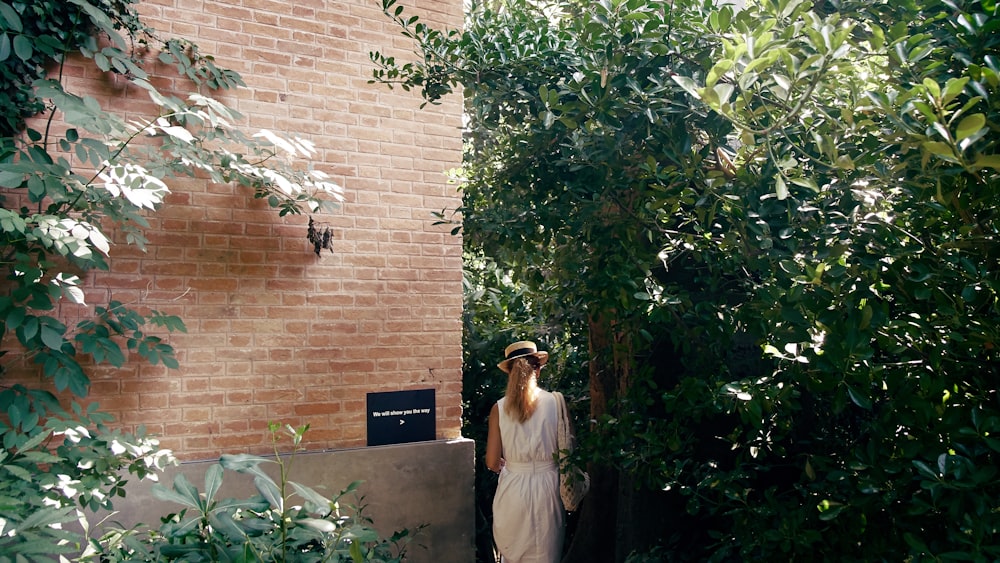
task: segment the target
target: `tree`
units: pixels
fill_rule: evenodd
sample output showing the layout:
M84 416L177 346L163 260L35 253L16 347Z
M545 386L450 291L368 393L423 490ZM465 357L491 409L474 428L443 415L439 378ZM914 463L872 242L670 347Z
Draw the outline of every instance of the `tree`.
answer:
M85 306L79 277L93 269L105 269L112 237L144 247L145 216L161 204L171 178L185 175L244 185L283 215L330 206L341 190L318 171L303 172L295 162L313 153L309 142L264 131L247 138L236 126L241 115L204 93L243 85L238 73L216 67L211 57L199 54L197 46L181 40L162 40L140 22L130 0L45 0L0 4L0 71L4 76L4 137L0 138L0 187L5 189L0 210L0 254L7 279L0 300L4 363L0 367L1 376L13 361L31 360L50 384L3 386L0 390L0 475L0 543L5 553L52 557L79 549L83 539L58 525L83 517L82 509L109 508L113 497L123 493L122 469L141 478L170 459L153 440L112 431L95 403L86 409L60 401L50 388L82 398L88 394L88 366L105 363L120 367L133 353L150 362L176 368L173 348L156 332L185 330L180 318L112 300L71 329L59 319L60 307ZM74 57L148 95L157 114L129 120L91 98L65 89L63 67ZM183 99L155 88L143 66L143 58L155 48L158 62L175 67L198 91Z
M432 30L387 0L384 9L418 45L418 61L401 64L374 53L375 79L421 90L429 103L460 85L470 114L462 216L466 244L510 269L510 277L545 298L546 315L586 333L590 343L591 415L599 421L588 438L595 482L568 559L624 560L631 551L656 553L671 560L830 559L938 558L948 553L987 560L995 557L995 442L998 306L996 196L1000 166L997 148L997 5L993 2L848 2L763 1L739 12L701 2L614 1L543 6L520 1L472 8L463 32ZM627 532L617 547L608 540L608 530Z

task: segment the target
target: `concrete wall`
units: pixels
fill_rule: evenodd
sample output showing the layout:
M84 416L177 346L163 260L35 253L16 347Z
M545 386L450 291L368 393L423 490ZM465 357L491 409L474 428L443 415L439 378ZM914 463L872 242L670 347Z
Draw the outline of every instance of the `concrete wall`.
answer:
M428 524L407 547L407 561L413 563L468 563L475 560L474 541L474 442L465 439L451 440L297 454L289 479L312 487L326 496L333 496L358 479L365 481L358 490L366 506L364 513L373 520L375 527L384 538L403 528L413 530L421 524ZM158 523L160 517L180 509L178 505L156 499L151 492L152 482L130 484L126 498L114 501L117 513L110 518L126 525L138 523ZM204 492L204 477L208 467L218 462L214 460L186 463L169 469L161 478L161 484L170 487L176 475L182 473L200 490ZM251 478L226 470L218 498L246 498L256 493ZM264 464L272 475L275 464Z

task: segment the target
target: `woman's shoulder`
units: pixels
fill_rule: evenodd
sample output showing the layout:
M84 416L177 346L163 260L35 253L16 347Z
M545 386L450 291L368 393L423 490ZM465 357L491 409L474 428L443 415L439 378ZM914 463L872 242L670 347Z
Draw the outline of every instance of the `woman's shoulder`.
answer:
M544 400L552 404L558 405L558 399L557 395L561 394L557 391L542 390L542 397L544 397Z

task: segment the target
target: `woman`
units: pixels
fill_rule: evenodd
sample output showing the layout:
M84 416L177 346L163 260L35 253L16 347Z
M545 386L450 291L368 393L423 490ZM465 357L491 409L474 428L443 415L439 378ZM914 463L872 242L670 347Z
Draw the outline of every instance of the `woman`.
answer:
M503 563L555 563L560 560L564 536L564 511L559 494L559 472L553 456L557 452L558 414L557 402L553 394L538 387L537 377L549 358L547 352L539 351L533 342L523 341L509 345L505 351L505 359L497 366L509 375L506 393L491 409L485 462L489 469L500 474L493 505L493 533Z

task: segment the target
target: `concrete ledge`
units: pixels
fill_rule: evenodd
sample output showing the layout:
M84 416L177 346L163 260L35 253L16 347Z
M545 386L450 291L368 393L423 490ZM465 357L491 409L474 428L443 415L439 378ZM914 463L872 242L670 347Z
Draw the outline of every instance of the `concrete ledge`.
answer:
M475 534L474 493L475 450L473 440L458 439L320 452L302 452L296 455L288 479L312 487L326 496L334 496L354 481L364 481L357 493L363 497L364 513L373 520L375 527L384 538L403 528L413 529L422 524L428 524L408 547L407 561L414 563L467 563L475 560L474 538ZM129 482L126 498L114 500L117 513L110 519L128 526L141 522L157 527L161 516L180 510L178 505L156 499L151 492L152 482ZM204 491L204 477L208 467L218 462L217 461L187 462L168 469L161 477L161 483L170 487L176 474L183 473L199 490ZM226 470L219 494L221 498L245 498L256 493L250 477ZM272 475L276 464L264 464L264 468ZM353 502L349 494L343 501Z

